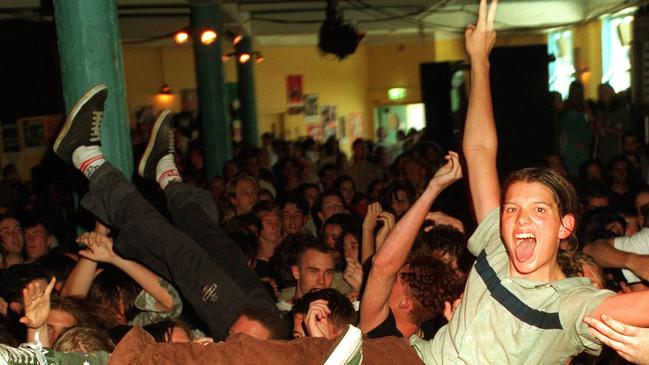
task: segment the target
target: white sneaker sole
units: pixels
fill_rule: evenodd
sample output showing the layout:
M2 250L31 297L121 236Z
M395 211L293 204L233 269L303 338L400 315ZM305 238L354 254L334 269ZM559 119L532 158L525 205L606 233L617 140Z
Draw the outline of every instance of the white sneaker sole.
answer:
M138 174L143 177L145 171L146 163L151 153L157 139L157 135L161 125L168 115L172 113L169 109L165 109L160 113L155 122L146 147L144 152L139 162L138 167Z

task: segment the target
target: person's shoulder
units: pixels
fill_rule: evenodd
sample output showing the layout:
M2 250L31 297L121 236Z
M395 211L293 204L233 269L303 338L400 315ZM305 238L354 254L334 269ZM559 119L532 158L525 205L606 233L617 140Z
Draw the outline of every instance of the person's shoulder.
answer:
M477 255L486 248L495 244L502 245L500 241L500 207L496 207L484 217L473 234L470 236L468 243L468 247L472 254Z

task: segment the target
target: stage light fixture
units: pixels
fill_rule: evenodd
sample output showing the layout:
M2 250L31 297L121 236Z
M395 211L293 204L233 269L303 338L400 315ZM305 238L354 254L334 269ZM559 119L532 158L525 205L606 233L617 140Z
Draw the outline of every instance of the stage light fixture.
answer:
M209 45L213 43L217 40L218 36L218 35L214 30L210 29L207 29L202 32L200 37L201 41L204 45Z

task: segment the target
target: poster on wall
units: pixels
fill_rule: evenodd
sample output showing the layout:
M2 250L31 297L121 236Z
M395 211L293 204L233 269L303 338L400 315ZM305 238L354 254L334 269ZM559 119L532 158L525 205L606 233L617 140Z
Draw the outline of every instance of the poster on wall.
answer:
M18 129L17 124L15 120L4 120L2 124L2 131L3 149L5 153L19 152L21 148Z
M304 94L304 107L305 121L310 122L316 122L319 120L318 105L318 94Z
M354 142L353 141L358 138L364 137L363 128L363 112L352 112L348 114L346 123L348 130L347 136L348 135L350 141Z
M303 90L302 85L302 75L288 75L286 78L286 88L288 104L288 114L301 114L304 110Z
M307 135L317 141L322 141L323 137L323 125L320 123L308 123L306 126L306 131Z
M23 139L23 145L27 148L40 147L45 146L46 142L45 138L44 127L45 117L34 117L21 119L19 121L22 131Z

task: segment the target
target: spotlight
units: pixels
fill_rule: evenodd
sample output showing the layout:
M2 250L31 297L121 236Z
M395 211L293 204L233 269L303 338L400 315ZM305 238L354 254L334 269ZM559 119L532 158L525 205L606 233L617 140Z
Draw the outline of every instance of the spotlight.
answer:
M256 52L256 63L258 64L264 61L265 59L261 52Z
M168 84L163 84L160 89L158 93L160 95L171 95L174 93Z
M189 36L188 32L183 30L176 33L175 32L174 39L175 44L180 45L185 43L189 40Z
M243 36L240 34L238 34L234 36L233 40L233 44L236 45L243 39Z
M200 37L201 41L204 45L209 45L213 43L217 40L218 36L216 32L211 29L207 29L202 32Z
M240 53L238 58L238 62L242 64L244 64L248 62L250 60L251 56L249 53Z

